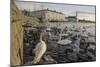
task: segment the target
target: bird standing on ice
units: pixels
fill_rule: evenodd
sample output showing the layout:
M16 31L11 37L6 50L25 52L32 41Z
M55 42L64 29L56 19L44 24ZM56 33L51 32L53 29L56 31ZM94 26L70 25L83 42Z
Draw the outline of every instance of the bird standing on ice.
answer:
M35 56L33 61L32 62L33 64L37 64L39 62L46 51L47 47L46 48L46 43L42 40L43 34L43 32L40 32L40 41L36 46L34 50Z

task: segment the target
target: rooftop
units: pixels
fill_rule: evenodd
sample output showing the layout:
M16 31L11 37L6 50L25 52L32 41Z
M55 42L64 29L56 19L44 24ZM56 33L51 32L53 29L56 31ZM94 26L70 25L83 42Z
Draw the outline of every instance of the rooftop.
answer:
M33 11L31 12L35 12L46 11L55 12L60 14L64 14L61 12L59 12L55 10L43 9L44 10L39 10Z

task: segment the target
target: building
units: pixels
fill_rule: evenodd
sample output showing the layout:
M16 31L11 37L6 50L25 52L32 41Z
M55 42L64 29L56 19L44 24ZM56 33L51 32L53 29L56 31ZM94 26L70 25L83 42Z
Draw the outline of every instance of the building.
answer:
M47 9L43 9L45 10L40 10L31 12L30 15L33 16L34 16L40 19L41 20L42 19L46 19L47 21L56 22L67 21L65 14L64 14L60 12L54 11Z
M76 16L68 16L67 18L69 22L76 22L77 20Z

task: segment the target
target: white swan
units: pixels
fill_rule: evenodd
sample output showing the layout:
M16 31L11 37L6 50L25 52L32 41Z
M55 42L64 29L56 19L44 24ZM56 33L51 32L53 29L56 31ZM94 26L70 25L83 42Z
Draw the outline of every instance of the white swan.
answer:
M46 48L46 44L42 39L43 33L41 31L40 36L40 41L36 46L34 50L35 56L33 61L32 62L33 64L37 64L41 59L43 55L46 51L47 47Z

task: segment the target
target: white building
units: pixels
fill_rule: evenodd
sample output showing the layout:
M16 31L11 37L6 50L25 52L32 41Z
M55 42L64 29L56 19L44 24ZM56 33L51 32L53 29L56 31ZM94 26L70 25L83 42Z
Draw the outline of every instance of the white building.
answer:
M63 13L59 12L46 9L44 10L40 10L31 12L31 16L34 16L40 19L46 19L48 21L58 21L56 22L61 21L67 21L66 17Z

